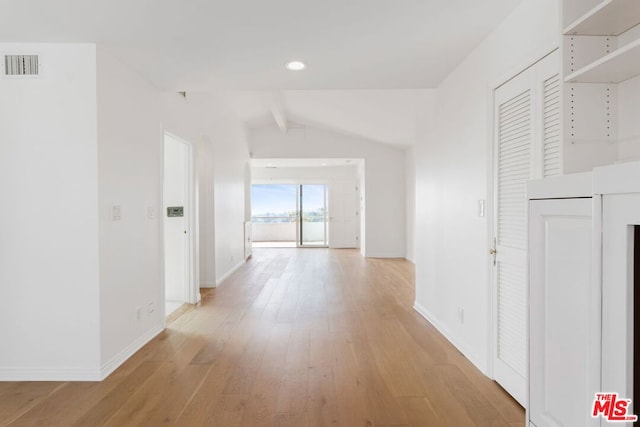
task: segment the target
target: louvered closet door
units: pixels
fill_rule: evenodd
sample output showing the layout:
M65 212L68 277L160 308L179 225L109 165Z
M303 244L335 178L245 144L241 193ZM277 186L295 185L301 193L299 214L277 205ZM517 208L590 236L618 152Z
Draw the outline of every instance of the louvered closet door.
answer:
M517 400L524 405L526 396L527 348L527 324L526 249L527 245L526 188L527 181L533 177L536 153L533 147L536 136L535 115L535 68L530 68L496 90L495 99L496 205L496 247L497 251L494 275L496 283L495 316L494 378Z
M559 55L557 51L542 59L536 66L536 77L537 95L540 100L538 113L540 117L537 122L540 127L539 138L539 159L536 159L536 178L542 178L561 174L562 159L561 154L561 119L560 115L561 107L561 83L559 71Z
M561 166L560 137L560 77L558 72L543 81L543 85L542 92L543 96L542 103L543 126L542 133L542 175L545 177L560 175Z

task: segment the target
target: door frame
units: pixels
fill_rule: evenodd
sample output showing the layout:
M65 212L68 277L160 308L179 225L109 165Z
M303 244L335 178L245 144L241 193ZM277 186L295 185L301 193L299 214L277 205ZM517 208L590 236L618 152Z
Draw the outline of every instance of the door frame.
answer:
M558 45L554 43L540 49L499 77L490 83L487 92L487 112L488 110L487 125L488 132L487 139L487 187L486 216L487 238L486 247L489 249L493 247L494 241L497 237L496 229L497 213L496 205L497 201L497 185L496 172L497 162L496 157L498 153L496 141L495 92L502 86L559 49ZM485 254L488 283L487 290L488 308L488 325L487 360L486 375L495 380L494 369L494 361L496 356L497 322L497 277L496 270L493 266L493 258L487 249ZM529 322L528 313L527 314L527 331ZM525 397L528 401L528 392ZM529 407L527 401L525 407ZM529 375L527 366L527 377Z
M201 300L198 285L199 269L199 247L198 243L199 227L196 174L196 149L192 143L163 128L161 145L162 149L161 172L161 209L160 216L162 220L161 227L161 241L163 254L165 249L165 230L164 225L165 207L164 193L165 187L164 183L165 175L164 149L166 136L186 146L187 159L185 165L187 185L185 207L186 214L185 219L187 231L187 244L186 253L187 257L184 296L184 303L195 304ZM166 300L165 263L163 255L161 264L162 270L161 292L163 304L162 303L163 312L165 311L164 304Z

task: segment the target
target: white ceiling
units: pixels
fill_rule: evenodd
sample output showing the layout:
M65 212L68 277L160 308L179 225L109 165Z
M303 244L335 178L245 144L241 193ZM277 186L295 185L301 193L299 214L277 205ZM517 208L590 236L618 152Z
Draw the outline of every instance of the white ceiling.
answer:
M299 126L311 126L394 145L409 146L415 142L416 118L416 89L434 88L494 28L500 23L521 0L216 0L22 0L0 3L0 42L97 42L163 91L222 91L229 93L233 109L251 127L277 124L283 129ZM309 67L301 72L290 72L283 65L291 59L302 59Z
M167 90L258 89L397 89L434 87L511 11L520 0L327 0L321 1L299 0L21 0L2 2L0 17L0 41L33 42L97 42L108 46L113 52L160 88ZM296 73L285 70L284 63L293 58L305 60L308 70Z
M417 96L421 90L322 90L318 91L295 91L269 92L250 92L244 91L232 93L230 97L231 105L242 120L251 127L255 128L274 124L273 103L277 101L289 128L304 126L317 128L363 138L378 142L403 146L411 146L415 141Z

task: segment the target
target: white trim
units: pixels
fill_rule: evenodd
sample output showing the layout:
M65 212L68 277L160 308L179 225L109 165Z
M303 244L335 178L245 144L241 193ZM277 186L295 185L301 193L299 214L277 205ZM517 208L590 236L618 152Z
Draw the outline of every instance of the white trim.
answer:
M246 260L242 260L232 268L225 274L223 276L216 280L216 284L215 285L216 287L220 285L221 284L246 263Z
M54 368L26 367L12 368L10 367L0 368L0 381L102 381L113 372L128 359L164 330L164 323L160 322L118 353L110 360L100 367L92 368Z
M164 324L164 320L150 329L114 356L101 367L99 380L103 380L116 370L117 368L165 329Z
M87 368L34 368L24 367L16 368L6 367L0 369L0 381L90 381L102 381L100 369L96 367L95 369Z
M204 280L206 281L201 280L200 283L200 287L203 288L212 288L216 287L216 283L215 280Z
M491 89L494 91L519 75L532 66L536 64L559 49L559 43L554 41L554 42L547 46L536 51L530 56L517 65L512 68L507 72L492 81L490 85Z
M430 323L454 346L475 366L485 375L488 376L486 363L481 363L481 359L472 351L470 347L464 344L454 337L454 335L431 313L426 308L416 301L413 307L416 312L417 312Z

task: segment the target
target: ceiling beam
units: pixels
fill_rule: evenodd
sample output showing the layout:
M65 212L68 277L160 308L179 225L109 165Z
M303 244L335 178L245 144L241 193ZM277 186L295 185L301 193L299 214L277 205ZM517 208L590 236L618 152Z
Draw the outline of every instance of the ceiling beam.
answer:
M278 91L274 91L269 93L268 100L268 105L272 115L274 119L280 130L285 134L288 130L288 123L286 113L284 106L284 102L282 93Z

